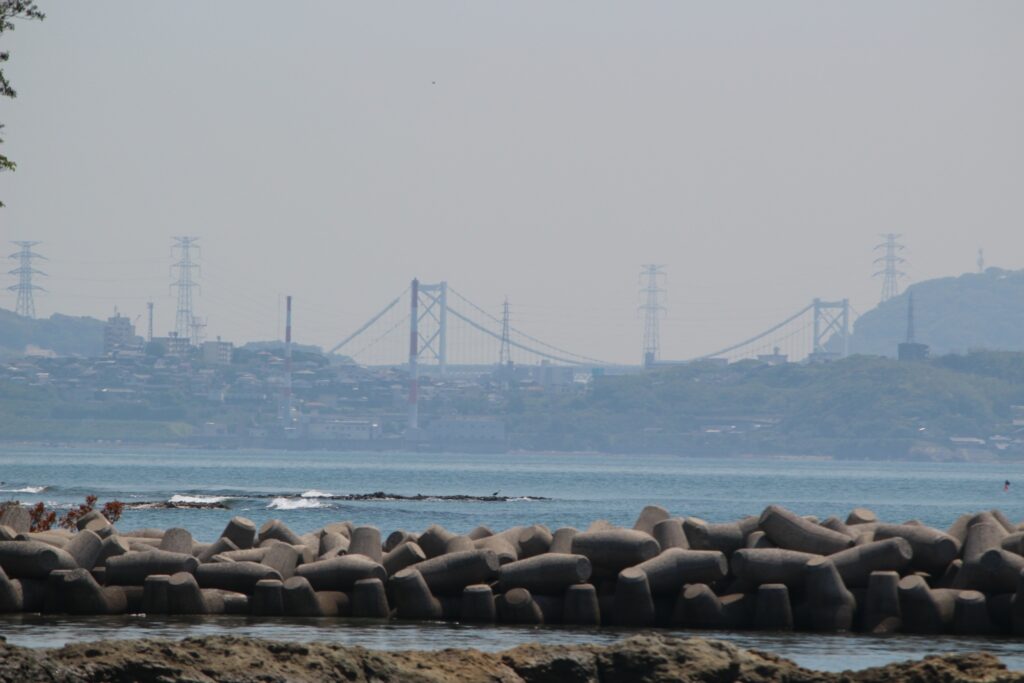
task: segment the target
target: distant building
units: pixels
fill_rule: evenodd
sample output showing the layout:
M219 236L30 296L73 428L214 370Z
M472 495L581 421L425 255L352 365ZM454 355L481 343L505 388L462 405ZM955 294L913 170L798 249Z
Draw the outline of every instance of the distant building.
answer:
M184 357L189 354L191 347L190 340L186 337L179 337L176 332L172 332L166 337L154 337L151 343L158 344L163 347L165 356L173 357Z
M138 346L141 340L136 338L135 328L130 318L120 315L115 309L115 315L107 319L103 329L104 341L104 354L110 354L119 349L132 348Z
M776 346L771 354L761 354L756 357L759 362L774 366L775 365L785 365L788 361L788 355L780 353L780 348Z
M202 358L204 363L210 365L227 365L231 364L234 347L231 342L223 342L219 338L215 341L207 341L202 343Z

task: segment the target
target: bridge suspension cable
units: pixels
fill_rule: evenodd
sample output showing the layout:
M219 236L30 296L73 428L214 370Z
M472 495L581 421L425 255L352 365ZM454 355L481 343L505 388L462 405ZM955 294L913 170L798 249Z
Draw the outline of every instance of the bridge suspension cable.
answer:
M400 302L403 297L408 293L409 289L407 288L392 301L383 309L371 318L354 332L333 347L328 353L329 355L337 352L355 338L364 332L385 315Z
M611 363L583 355L574 353L565 349L549 344L510 325L509 329L523 338L547 348L559 354L578 359L576 362L566 359L560 359L568 362L584 365L588 364L607 365L613 365ZM478 306L453 288L449 288L449 291L478 312L486 316L499 325L503 325L504 321ZM520 344L514 344L519 348L539 355L543 354ZM488 332L492 337L493 333Z
M717 351L691 359L695 361L701 360L705 360L726 355L731 352L754 343L765 338L799 318L815 307L813 302L781 322L762 332L752 337Z

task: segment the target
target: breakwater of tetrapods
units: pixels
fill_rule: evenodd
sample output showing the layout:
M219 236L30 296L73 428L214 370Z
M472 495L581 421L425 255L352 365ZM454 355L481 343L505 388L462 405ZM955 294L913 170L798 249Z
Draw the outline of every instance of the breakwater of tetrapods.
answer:
M378 528L341 521L301 534L275 519L259 527L245 517L232 517L214 543L197 543L185 528L120 530L95 511L79 520L77 530L29 531L30 517L26 508L10 507L0 519L0 612L173 615L242 614L268 618L318 616L374 619L453 620L469 623L608 625L637 628L659 626L692 628L1024 635L1024 528L996 510L964 514L948 529L936 529L917 522L885 523L867 508L819 521L771 504L760 514L724 524L675 516L659 506L645 506L631 529L596 521L585 530L534 525L495 530L480 526L461 536L434 524L420 532L397 530L384 537Z

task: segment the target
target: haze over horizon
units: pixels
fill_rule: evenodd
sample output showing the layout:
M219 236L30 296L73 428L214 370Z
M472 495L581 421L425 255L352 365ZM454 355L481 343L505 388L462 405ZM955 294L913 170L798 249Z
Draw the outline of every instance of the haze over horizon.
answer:
M20 97L2 103L6 151L19 168L2 176L2 240L40 239L48 292L36 298L37 311L108 317L116 306L132 318L156 301L158 334L174 327L174 301L168 292L171 235L200 235L203 268L196 312L208 320L207 336L239 341L280 337L280 296L296 296L296 341L331 347L402 291L412 277L446 281L497 315L507 294L515 327L578 353L633 364L641 357L638 268L649 261L667 265L669 295L662 330L663 358L696 356L761 331L817 297L850 299L862 314L877 303L881 282L870 275L880 232L903 233L909 282L972 271L979 246L991 267L1024 266L1024 113L1022 3L1000 2L619 4L590 2L490 4L459 2L360 5L317 2L282 8L268 2L44 3L45 22L21 24L4 38L12 56L5 68ZM13 292L0 305L14 308Z

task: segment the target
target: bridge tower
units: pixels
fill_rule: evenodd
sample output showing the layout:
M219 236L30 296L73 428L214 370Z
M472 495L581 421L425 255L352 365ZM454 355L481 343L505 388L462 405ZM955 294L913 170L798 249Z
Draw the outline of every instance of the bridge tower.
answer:
M435 361L441 375L445 375L447 364L447 346L448 284L444 281L434 284L425 284L414 278L410 287L410 342L408 366L410 377L408 428L412 437L418 428L418 392L420 359Z
M834 334L839 337L841 344L841 357L846 358L849 354L850 329L849 320L850 307L848 298L837 301L826 301L816 298L813 302L813 336L812 357L822 358L827 355L825 345Z

